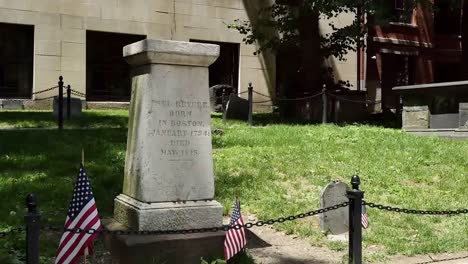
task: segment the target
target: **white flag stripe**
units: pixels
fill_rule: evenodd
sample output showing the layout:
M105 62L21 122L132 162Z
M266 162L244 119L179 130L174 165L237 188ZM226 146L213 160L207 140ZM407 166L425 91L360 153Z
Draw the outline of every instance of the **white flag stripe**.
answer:
M232 250L231 251L231 256L235 254L236 250L236 246L234 242L234 240L232 236L232 233L230 233L228 237L229 241L228 239L228 242Z
M90 208L95 204L94 198L90 200L89 201L83 208L80 212L70 224L67 228L74 228L74 227L80 220L83 216L89 209ZM68 217L67 218L68 220Z
M234 249L232 245L232 242L226 240L231 240L229 233L225 242L225 243L228 247L229 255L232 255L234 251Z
M236 230L237 235L236 236L236 237L238 241L238 245L243 245L244 243L242 236L242 233L240 229L238 230Z
M72 237L66 244L62 249L57 257L57 260L61 258L68 250L73 244L75 240L79 237L80 234L78 233L74 233ZM97 217L97 212L95 209L83 222L80 226L79 228L85 228L91 221ZM65 232L63 236L65 236L65 234L67 234L67 238L71 232Z
M65 222L65 228L68 229L74 229L77 224L82 218L92 207L95 203L94 198L87 203L83 209L73 221L67 226L66 224L68 221L69 217L67 215L67 219ZM65 240L67 236L63 235L62 236L59 246ZM75 228L83 228L83 225L80 226ZM63 234L67 233L71 233L69 232L66 232ZM96 213L98 212L95 209Z
M93 234L86 234L80 241L78 245L79 246L76 246L72 252L68 257L69 258L65 259L65 263L67 263L71 261L79 252L79 251L85 242L87 242L88 238ZM92 227L92 229L96 229L101 225L99 219Z
M59 245L62 244L62 243L66 236L62 235ZM69 221L69 217L67 216L65 223L65 224Z

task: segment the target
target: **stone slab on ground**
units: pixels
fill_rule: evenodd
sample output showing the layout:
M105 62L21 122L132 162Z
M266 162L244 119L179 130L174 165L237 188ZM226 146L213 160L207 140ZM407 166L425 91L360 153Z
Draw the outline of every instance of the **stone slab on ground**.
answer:
M410 257L404 256L396 256L392 257L388 260L383 262L379 262L379 264L387 263L398 264L428 264L432 263L443 264L468 264L468 252L459 252L457 253L432 254L417 256Z
M22 110L24 109L23 100L12 100L6 99L4 100L0 100L0 110Z
M130 103L128 102L85 102L83 107L84 109L97 110L106 110L110 109L121 110L129 110L129 107Z
M468 139L468 129L404 129L404 131L414 135L421 136L435 136L444 138L457 139Z

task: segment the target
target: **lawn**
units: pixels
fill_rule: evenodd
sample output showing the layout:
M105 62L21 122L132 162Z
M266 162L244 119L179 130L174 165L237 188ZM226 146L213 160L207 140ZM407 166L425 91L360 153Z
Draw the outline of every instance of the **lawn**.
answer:
M224 135L213 137L216 197L224 206L226 214L231 206L236 193L240 193L244 215L253 214L260 219L291 215L318 208L320 191L329 182L338 179L348 183L352 174L360 174L366 201L416 209L446 210L468 208L468 141L461 141L413 136L398 130L360 125L339 126L331 125L284 125L280 124L249 127L243 122L223 122L219 116L213 116L212 127L224 130ZM102 217L112 216L113 198L121 192L126 143L127 111L87 111L83 117L65 123L66 130L0 130L0 194L3 200L0 204L0 229L6 229L23 223L24 199L29 192L38 193L43 220L48 224L60 226L63 222L81 157L81 149L85 150L86 166L90 174L99 211ZM367 260L377 259L389 254L414 254L461 251L468 249L468 216L431 216L407 215L385 212L369 208L370 228L364 231L365 256ZM328 243L318 228L318 217L312 217L275 226L279 229L305 237L314 245L328 246L335 250L346 250L347 244ZM0 112L0 127L50 127L55 125L50 112ZM0 239L0 254L5 253L21 255L22 239ZM57 245L51 242L42 244L45 259L52 254Z

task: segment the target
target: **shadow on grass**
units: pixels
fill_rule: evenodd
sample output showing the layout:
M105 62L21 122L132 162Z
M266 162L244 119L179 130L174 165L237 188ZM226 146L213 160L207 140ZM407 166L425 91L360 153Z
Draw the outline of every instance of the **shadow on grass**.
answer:
M290 118L285 118L281 117L279 113L254 113L253 118L253 126L261 127L271 125L317 125L321 124L321 121L310 121L298 119ZM338 126L357 125L364 125L377 127L390 128L401 128L401 120L399 120L397 116L393 115L384 117L382 114L373 114L368 116L367 120L356 122L341 122L337 123L329 122ZM221 121L223 116L219 114L212 114L212 118ZM237 122L247 124L247 121L239 120L228 120L231 122Z
M120 110L121 111L85 111L79 116L73 116L68 120L65 115L64 120L64 127L69 128L126 128L128 123L128 112ZM44 128L57 127L57 118L53 116L52 112L48 111L0 111L0 127L31 128Z
M85 164L88 171L100 216L105 217L111 215L113 210L113 199L122 191L122 184L126 142L126 129L108 129L76 130L22 130L0 131L0 196L3 200L0 204L0 230L24 224L25 206L25 198L30 193L36 193L38 197L38 207L41 214L43 225L63 226L71 197L74 183L78 173L82 148L85 152ZM21 237L0 241L0 247L20 259L24 252L24 238ZM57 247L58 240L52 240L48 243L42 243L41 254L44 258L52 256Z
M34 192L38 194L41 209L52 223L62 223L81 161L81 149L85 151L85 163L92 181L99 210L105 214L111 212L113 198L121 191L126 141L126 129L95 129L93 130L66 130L62 131L52 130L43 131L39 130L29 131L0 131L1 142L0 147L0 194L4 201L0 205L0 225L4 225L10 222L16 223L7 213L14 211L23 212L25 196L29 193Z

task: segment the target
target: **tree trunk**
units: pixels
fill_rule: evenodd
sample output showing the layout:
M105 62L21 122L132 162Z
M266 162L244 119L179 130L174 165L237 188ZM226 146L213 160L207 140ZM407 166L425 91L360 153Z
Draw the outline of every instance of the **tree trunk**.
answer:
M302 56L301 67L301 87L300 87L302 94L314 94L322 89L320 88L321 75L322 57L320 49L319 13L314 10L308 10L304 12L303 11L300 31L301 39L301 51Z

